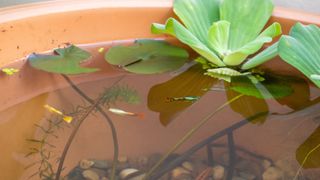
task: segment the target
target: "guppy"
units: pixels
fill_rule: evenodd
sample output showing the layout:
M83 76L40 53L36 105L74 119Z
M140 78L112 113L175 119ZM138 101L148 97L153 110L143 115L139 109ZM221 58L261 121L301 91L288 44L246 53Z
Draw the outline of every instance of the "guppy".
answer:
M200 96L187 96L183 97L168 97L166 101L167 102L183 101L188 102L195 102L199 100L200 98Z

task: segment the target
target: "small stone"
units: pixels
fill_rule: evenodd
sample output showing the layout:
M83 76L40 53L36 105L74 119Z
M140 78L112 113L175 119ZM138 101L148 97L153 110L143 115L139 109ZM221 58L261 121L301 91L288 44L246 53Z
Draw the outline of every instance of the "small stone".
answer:
M264 170L268 169L271 165L271 162L270 161L265 159L265 160L262 161L262 165L264 168Z
M263 176L263 180L282 180L284 178L284 174L283 173L279 168L275 167L270 167L263 173L262 178Z
M290 164L289 160L282 159L284 160L279 160L275 162L275 166L282 170L287 176L293 176L291 177L295 176L295 173L297 172L295 172L293 167L291 163Z
M247 180L253 180L257 177L255 175L250 173L244 172L239 172L239 176Z
M105 160L91 160L94 162L93 166L94 168L105 169L105 170L109 168L110 168L110 164Z
M130 174L138 172L139 170L132 168L126 168L128 169L123 169L119 174L120 178L123 179L127 178Z
M147 174L140 174L142 175L138 175L134 177L127 179L130 180L143 180L146 175Z
M108 180L110 179L106 177L102 177L101 180Z
M185 168L179 167L175 168L173 171L172 169L171 175L172 173L172 178L177 179L178 179L183 175L190 175L190 172L189 171L184 169Z
M80 168L84 169L88 169L94 165L94 162L86 159L84 159L80 161L79 164Z
M95 172L91 170L86 170L82 172L82 176L85 178L87 179L85 180L99 180L99 175Z
M188 161L186 161L182 163L182 167L191 172L194 170L194 167L192 163Z
M212 168L213 175L213 179L216 180L220 180L224 178L224 173L225 169L224 167L220 165L217 165Z

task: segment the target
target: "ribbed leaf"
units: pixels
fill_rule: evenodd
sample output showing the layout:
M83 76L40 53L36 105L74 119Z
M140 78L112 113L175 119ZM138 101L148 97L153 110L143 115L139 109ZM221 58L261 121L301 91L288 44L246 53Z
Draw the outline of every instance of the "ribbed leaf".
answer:
M241 73L235 70L228 68L216 68L212 69L208 69L206 73L204 74L215 78L224 80L228 82L231 82L231 77L238 76L246 75L248 73Z
M229 49L233 51L238 49L242 47L256 38L262 30L271 16L273 9L273 4L271 0L223 0L220 7L220 19L225 20L231 23L230 32L229 45Z
M210 28L208 33L209 37L208 36L209 42L209 46L214 50L219 53L220 56L224 57L228 52L228 45L229 35L230 23L227 21L220 21L213 23L213 24Z
M274 23L266 29L254 40L244 45L244 46L233 52L231 54L224 58L224 63L231 66L235 66L240 64L250 55L255 53L260 49L261 49L264 44L267 43L271 42L273 38L281 34L282 33L281 29L281 25L278 23Z
M106 61L113 65L121 66L128 71L135 73L146 74L161 73L177 69L183 65L187 61L189 56L187 51L181 48L171 45L164 41L150 40L137 40L134 45L130 46L119 46L113 47L109 49L105 56Z
M315 25L310 25L306 26L301 24L302 23L298 23L291 29L290 36L284 36L280 39L279 46L279 54L282 59L296 68L309 78L320 88L320 81L315 78L310 78L315 76L313 75L320 75L320 28Z
M188 29L193 34L203 43L207 45L207 38L208 30L212 23L219 20L219 8L220 0L175 0L174 3L174 11Z
M275 43L250 59L242 65L241 69L246 70L256 67L272 59L278 55L278 43L279 42Z
M219 66L225 66L224 64L214 52L212 51L194 35L180 23L176 20L172 18L169 18L166 23L165 25L154 23L151 28L151 31L156 34L162 34L160 33L168 34L174 36L179 39L183 43L188 45L202 56L204 57L211 62Z

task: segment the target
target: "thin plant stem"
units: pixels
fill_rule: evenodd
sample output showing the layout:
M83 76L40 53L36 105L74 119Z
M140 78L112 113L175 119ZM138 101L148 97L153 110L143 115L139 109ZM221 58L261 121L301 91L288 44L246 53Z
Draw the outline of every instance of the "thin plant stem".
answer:
M317 145L317 146L312 149L312 150L308 152L302 163L297 172L295 175L294 180L296 180L298 177L303 167L311 154L319 148L320 148L320 144Z
M147 173L144 179L148 179L152 174L156 170L160 167L165 160L173 153L182 145L198 130L207 122L217 113L226 107L231 103L237 100L243 96L245 95L241 94L233 98L222 105L208 115L202 120L197 124L182 137L171 149L164 154L161 158Z
M87 111L80 119L74 130L72 132L66 144L59 162L59 165L57 171L55 180L59 180L63 166L64 161L71 144L81 125L84 121L91 113L93 110L97 109L105 118L109 124L111 129L114 146L114 156L113 160L111 176L111 180L115 180L116 169L118 161L119 148L116 130L114 125L112 121L102 108L98 105L101 103L103 96L102 96L96 101L93 100L89 97L72 82L67 76L63 75L62 75L75 91L85 99L92 105ZM114 85L118 83L119 81L123 79L123 77L122 76L119 80L114 83Z

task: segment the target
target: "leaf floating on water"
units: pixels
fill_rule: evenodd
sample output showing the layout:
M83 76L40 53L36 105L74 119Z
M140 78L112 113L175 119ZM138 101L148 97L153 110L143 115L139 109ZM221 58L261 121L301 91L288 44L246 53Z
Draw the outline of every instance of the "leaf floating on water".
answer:
M148 96L148 106L150 110L160 113L160 120L163 125L166 126L180 113L186 109L194 103L191 101L175 101L168 103L167 100L168 97L187 97L191 96L195 97L199 97L203 96L207 92L202 89L213 87L211 86L219 80L203 75L204 71L199 63L190 68L186 71L179 75L166 82L153 86L150 90Z
M63 74L69 75L86 73L90 73L98 71L100 69L92 68L85 68L80 66L80 63L84 61L89 59L92 55L90 53L79 48L74 45L71 45L65 48L59 48L54 50L55 55L53 55L33 54L29 55L28 60L31 66L37 69L42 70L47 72Z
M304 143L302 143L296 151L296 158L302 168L308 169L311 168L319 168L320 166L320 127L318 127L308 138Z
M144 74L150 74L161 73L171 71L177 69L183 65L188 59L189 55L187 51L181 48L171 45L164 41L154 40L137 40L134 45L128 46L117 46L110 48L108 52L104 55L107 62L113 65L117 65L122 67L126 70L133 73Z

